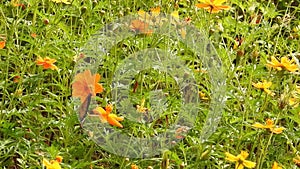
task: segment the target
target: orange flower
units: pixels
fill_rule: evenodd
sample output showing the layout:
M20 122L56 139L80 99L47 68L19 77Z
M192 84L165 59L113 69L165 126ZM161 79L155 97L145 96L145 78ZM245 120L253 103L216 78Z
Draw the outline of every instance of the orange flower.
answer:
M99 93L103 92L103 86L97 82L100 80L100 76L98 73L93 75L92 75L90 70L85 70L84 72L78 73L75 77L74 83L72 85L72 96L74 97L78 97L82 100L81 101L82 104L90 93L92 96L96 96L97 93Z
M13 77L13 81L14 83L18 83L21 77L22 76L17 75Z
M14 7L22 7L23 10L27 8L26 7L24 4L13 4Z
M177 128L175 132L175 138L177 139L181 139L185 137L184 135L188 132L190 128L186 126L182 126L178 128ZM183 135L181 134L184 133Z
M19 2L19 0L12 0L11 2L12 6L17 7L22 7L23 10L27 7L22 3Z
M154 31L149 29L149 25L146 23L140 20L132 20L131 22L130 29L138 33L141 33L147 35L151 35L153 32Z
M119 123L119 121L123 121L124 119L123 117L119 117L115 114L111 114L112 109L113 109L112 105L108 105L105 107L105 111L102 107L98 107L93 110L94 113L99 115L101 122L105 123L107 122L111 125L116 126L122 128L123 128L122 124Z
M230 9L230 6L223 5L221 4L227 1L225 0L201 0L199 1L203 3L197 4L196 5L197 8L202 8L207 10L208 12L213 13L217 13L222 10L226 10Z
M42 66L43 66L44 69L48 69L50 68L52 70L57 70L58 68L53 64L57 61L54 59L52 59L48 57L43 58L39 57L38 58L36 61L36 64Z
M37 34L35 33L33 33L29 35L32 37L35 38L37 37Z
M131 169L138 169L138 166L134 164L132 164L131 167Z
M235 156L231 154L228 152L225 153L226 157L225 159L231 162L236 162L235 169L243 169L245 167L250 168L254 168L256 164L255 162L249 161L245 159L247 158L249 154L245 151L241 151L241 153L239 155Z
M272 169L282 169L282 166L281 168L275 160L272 167Z
M280 71L280 70L285 69L291 72L294 72L298 70L298 66L295 64L293 64L294 60L290 60L286 57L282 57L280 62L273 56L271 58L271 61L268 61L268 63L266 65L270 67L274 68Z
M0 41L0 49L3 49L5 47L6 41Z
M265 80L262 81L264 82L252 83L252 84L255 88L260 89L264 91L268 94L272 96L273 96L276 94L272 92L267 88L270 88L272 84L272 82L268 82Z
M268 129L272 132L276 134L278 134L283 133L281 132L285 129L282 127L277 127L276 129L273 121L274 120L268 119L267 118L266 123L265 125L260 123L256 123L252 125L253 127L257 128Z
M297 157L293 158L293 162L299 167L300 167L300 156L298 154Z
M43 160L43 165L46 166L47 169L61 169L60 163L61 163L63 158L60 156L56 156L56 159L54 160L50 160L50 163L48 160L44 159Z

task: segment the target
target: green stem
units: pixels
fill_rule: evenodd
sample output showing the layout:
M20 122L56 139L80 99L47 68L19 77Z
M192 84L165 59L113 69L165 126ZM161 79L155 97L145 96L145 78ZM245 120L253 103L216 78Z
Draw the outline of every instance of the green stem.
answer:
M273 135L273 133L270 134L272 135L270 135L267 143L265 147L263 148L259 158L259 160L257 164L257 168L256 166L257 169L262 168L262 165L264 160L267 153L267 149L271 142L271 139Z

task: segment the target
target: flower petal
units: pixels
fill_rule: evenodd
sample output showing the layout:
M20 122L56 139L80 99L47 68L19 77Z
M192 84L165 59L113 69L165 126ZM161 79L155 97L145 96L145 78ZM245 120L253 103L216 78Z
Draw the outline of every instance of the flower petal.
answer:
M263 128L261 129L269 128L267 126L260 123L254 123L252 126L256 128Z
M285 128L281 127L277 128L270 128L270 131L276 134L278 134L282 133Z
M234 162L238 161L240 159L238 157L233 155L228 152L225 153L226 157L225 160L229 161Z
M244 169L244 165L240 163L237 162L235 166L235 169Z
M246 159L248 157L249 153L245 151L241 151L240 155L241 155L243 159Z
M118 115L113 114L109 114L108 117L108 123L114 126L118 126L117 127L123 128L122 124L121 124L117 121L121 121L124 119L121 117L116 116Z
M248 168L254 168L256 165L256 163L251 161L245 160L244 159L243 164L244 166Z
M282 166L281 168L275 160L272 167L272 169L282 169Z
M0 41L0 49L3 49L5 47L6 41Z
M225 2L227 1L225 0L214 0L213 3L214 5L218 6L224 3Z
M210 10L211 6L208 4L196 4L196 7L199 8L209 8Z

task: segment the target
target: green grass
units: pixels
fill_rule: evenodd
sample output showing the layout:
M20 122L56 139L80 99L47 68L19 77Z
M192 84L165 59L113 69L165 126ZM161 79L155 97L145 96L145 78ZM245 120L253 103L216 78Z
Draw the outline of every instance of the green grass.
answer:
M105 1L74 1L70 4L55 3L49 0L29 0L18 2L25 4L24 8L15 6L9 1L0 1L0 41L7 40L4 49L0 49L0 164L0 168L10 169L15 168L42 168L42 159L54 159L57 154L64 158L61 164L62 168L130 168L131 164L135 164L142 168L167 168L162 165L169 161L168 168L218 168L221 169L234 168L234 163L225 160L225 151L237 156L242 149L249 153L248 160L256 162L256 169L272 168L274 160L285 169L297 168L293 160L300 152L300 109L287 104L299 84L299 70L295 73L267 68L266 63L274 56L279 59L285 56L296 59L300 59L300 6L298 1L264 1L254 0L244 1L232 0L224 3L231 6L230 10L212 14L202 9L195 9L196 1L131 1L127 0ZM97 96L97 100L102 107L113 101L111 85L117 67L127 56L147 48L156 48L172 50L193 72L199 88L209 99L199 103L200 110L195 125L184 139L168 151L158 152L157 156L143 159L122 157L106 151L89 137L88 132L81 127L72 100L72 83L78 61L76 61L88 39L106 24L126 15L133 15L140 9L147 11L160 5L162 12L169 13L178 10L181 20L187 17L191 18L191 23L209 37L223 63L223 69L226 80L226 104L217 130L204 143L199 137L213 96L211 80L207 74L195 70L205 68L200 61L189 49L166 36L155 34L148 36L139 35L125 39L114 46L98 71L101 76L101 83L106 90ZM159 89L170 94L167 98L171 106L165 108L162 116L150 124L140 124L125 118L123 131L135 136L149 136L164 132L166 125L164 121L174 122L176 118L173 112L178 110L178 87L173 79L165 73L152 69L146 69L135 76L130 85L133 90L135 81L139 83L136 93L132 93L132 105L140 104L141 99L146 97L145 105L150 106L148 97L151 90ZM267 118L273 119L278 126L286 128L281 134L275 134L263 129L256 129L250 126L256 122L264 123ZM58 60L55 64L60 70L45 70L35 63L38 56L52 58ZM253 87L252 83L256 83L265 79L273 83L270 89L275 93L273 97ZM16 76L20 77L17 83L13 81ZM300 101L300 94L298 93L298 104ZM114 114L119 112L114 108ZM32 33L37 35L34 39Z

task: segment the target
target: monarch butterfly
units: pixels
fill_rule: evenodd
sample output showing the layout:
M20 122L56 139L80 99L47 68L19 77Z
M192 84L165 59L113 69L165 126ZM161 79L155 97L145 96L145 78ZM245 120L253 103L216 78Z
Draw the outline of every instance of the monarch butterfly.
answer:
M91 98L92 94L90 93L86 98L84 102L80 105L79 110L79 119L81 124L83 123L87 115L89 107L91 100Z

